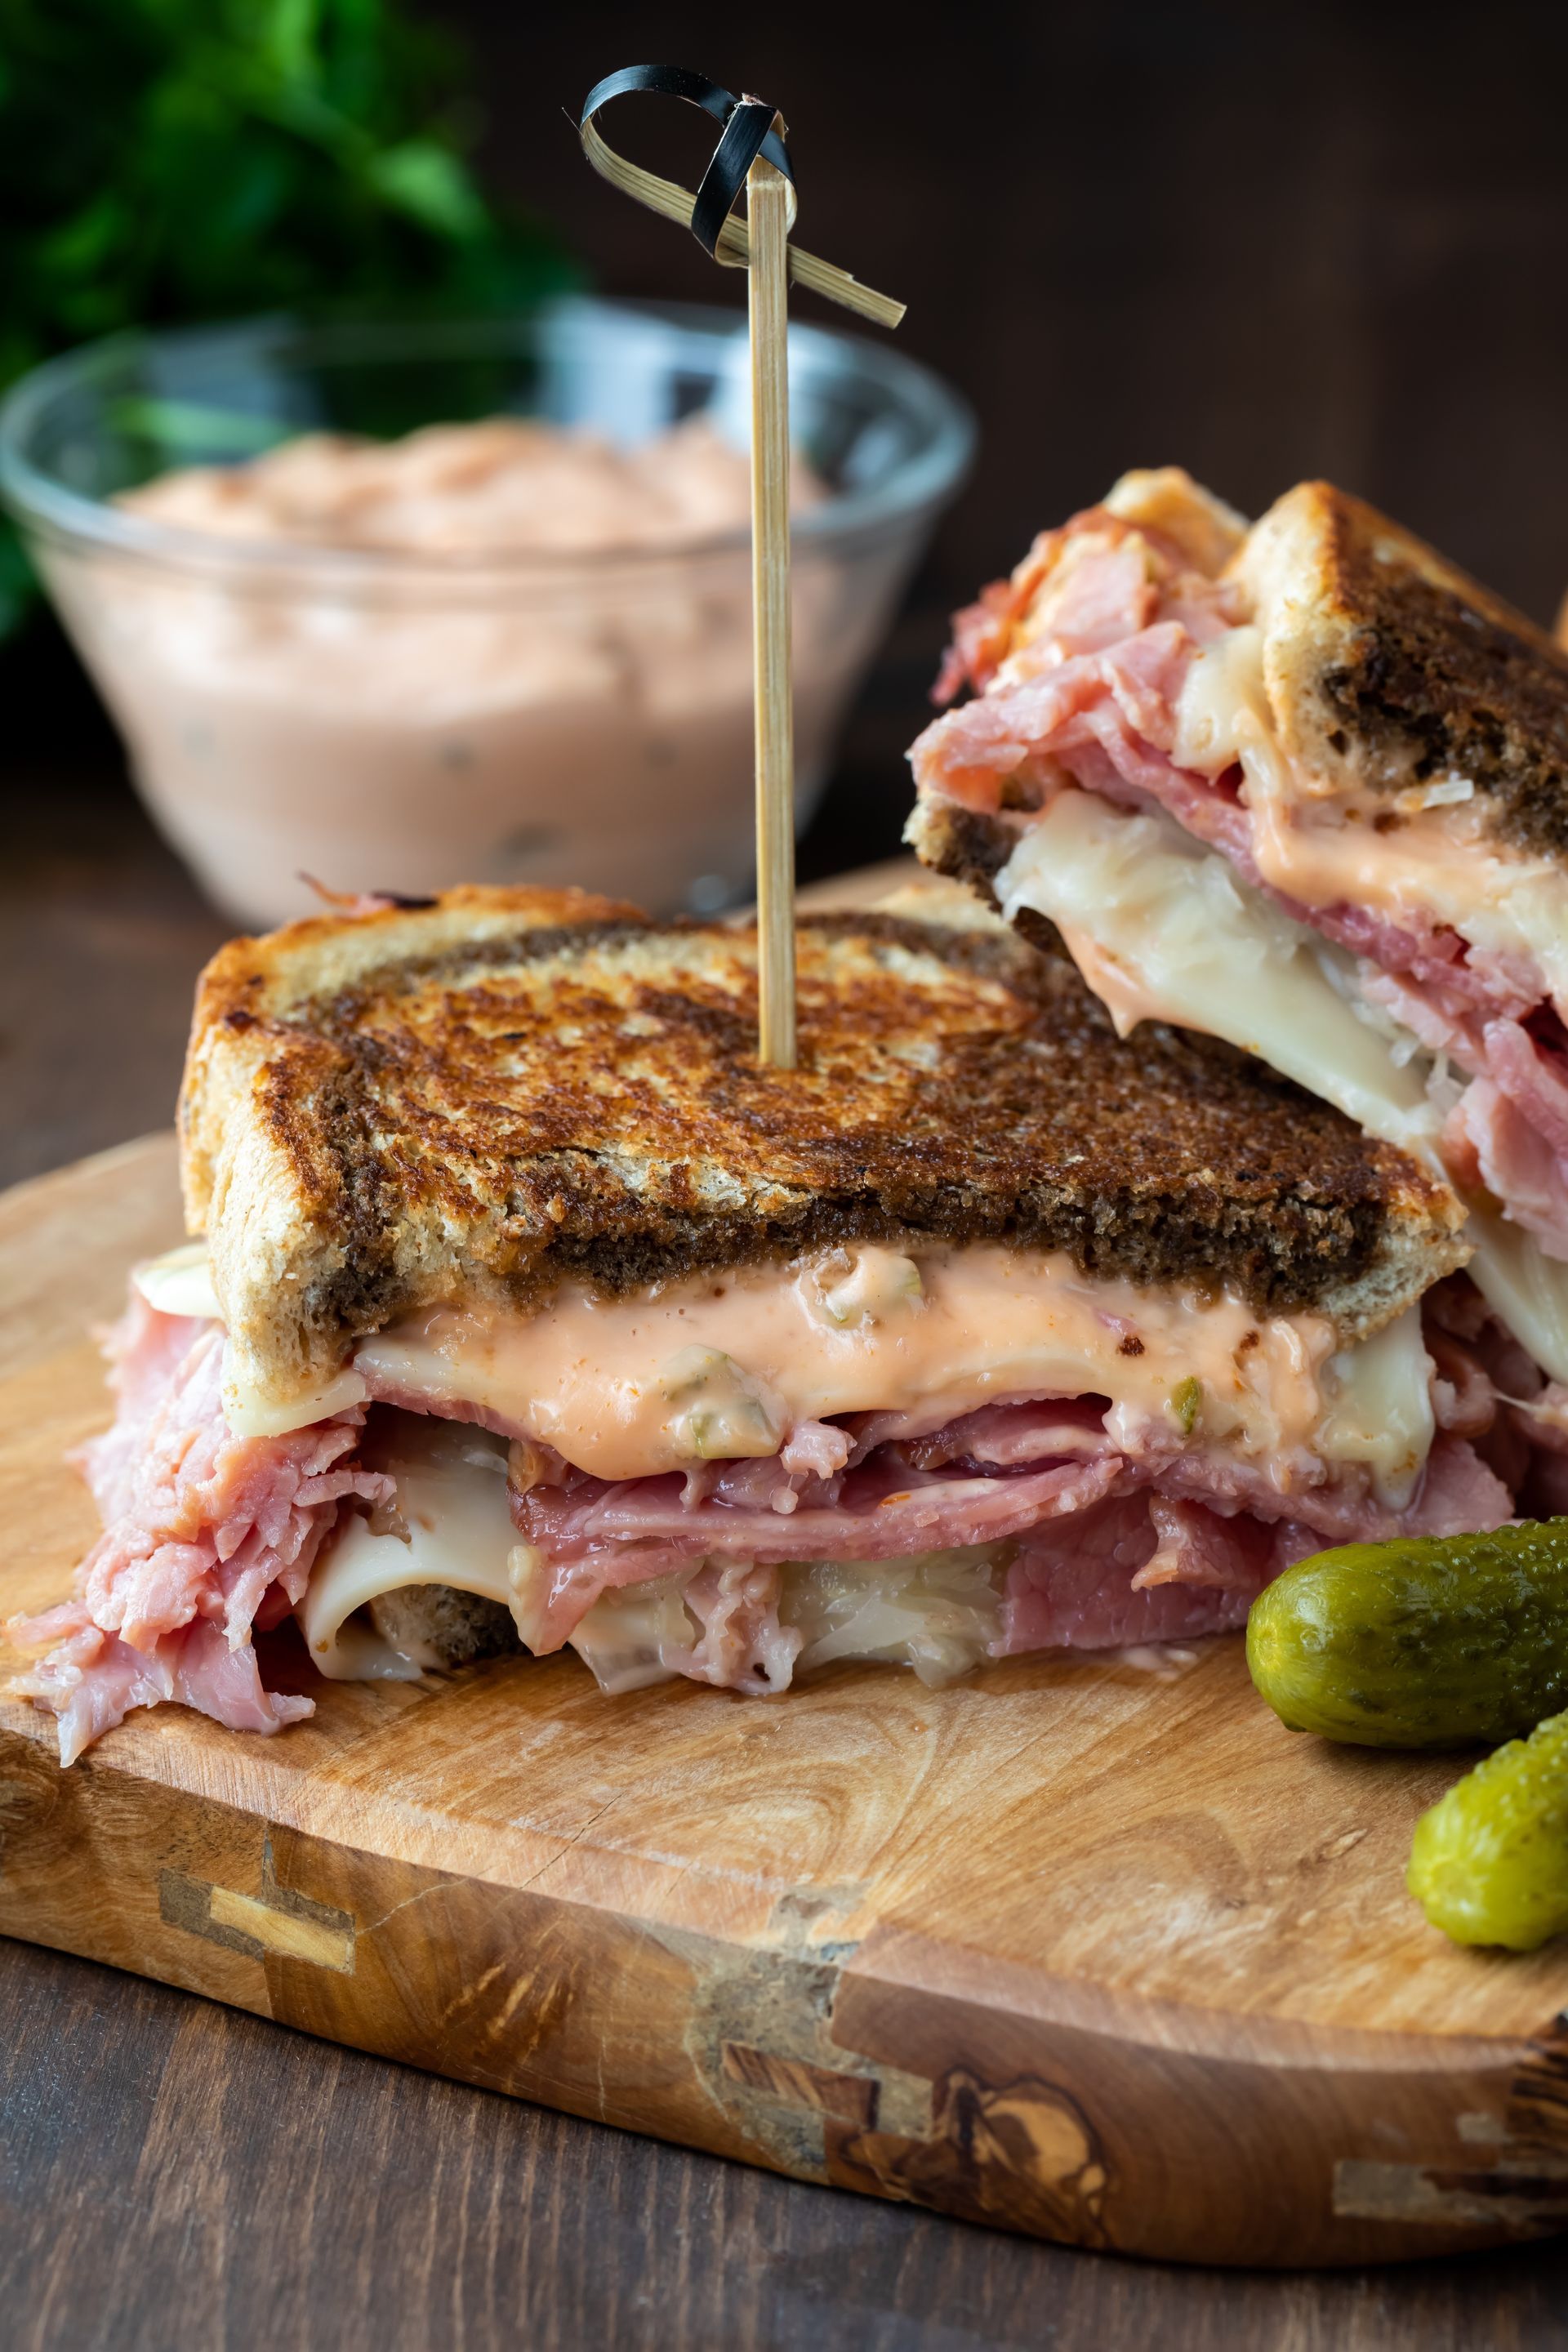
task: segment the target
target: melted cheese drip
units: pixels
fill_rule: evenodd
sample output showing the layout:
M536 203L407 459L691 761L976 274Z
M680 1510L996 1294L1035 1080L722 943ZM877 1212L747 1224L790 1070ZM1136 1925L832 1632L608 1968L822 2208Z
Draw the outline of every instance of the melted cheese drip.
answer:
M1067 788L1054 797L995 880L997 898L1009 919L1024 906L1050 917L1123 1037L1142 1019L1165 1021L1226 1038L1339 1107L1364 1129L1432 1158L1440 1124L1421 1074L1353 1010L1356 961L1242 884L1221 856L1205 848L1163 811L1129 816L1094 794Z
M1068 789L1056 797L1024 838L994 886L1006 914L1027 906L1056 922L1088 982L1101 996L1122 1034L1146 1018L1216 1035L1252 1053L1343 1111L1371 1134L1399 1145L1440 1169L1441 1109L1427 1097L1428 1058L1384 1016L1364 1021L1355 1011L1355 960L1292 921L1163 812L1129 816L1091 794ZM1568 1381L1568 1265L1548 1257L1531 1237L1505 1222L1496 1202L1466 1192L1475 1254L1468 1270L1488 1300L1552 1379Z
M1568 1005L1568 876L1551 860L1508 849L1489 832L1468 779L1451 776L1396 795L1357 791L1291 762L1279 745L1266 689L1261 632L1245 625L1195 654L1177 701L1172 759L1181 767L1213 776L1239 761L1257 867L1272 887L1307 906L1352 905L1396 923L1436 918L1477 948L1534 959L1554 1002Z

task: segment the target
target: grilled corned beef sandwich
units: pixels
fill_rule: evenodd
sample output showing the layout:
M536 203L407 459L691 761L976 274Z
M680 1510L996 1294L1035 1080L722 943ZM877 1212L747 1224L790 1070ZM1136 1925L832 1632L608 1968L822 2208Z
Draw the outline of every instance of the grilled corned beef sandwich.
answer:
M925 862L971 882L1035 939L1060 935L1125 1034L1145 1018L1182 1024L1254 1051L1379 1135L1444 1166L1471 1210L1472 1276L1494 1313L1559 1384L1568 1374L1568 653L1394 524L1322 482L1293 488L1252 529L1175 469L1124 476L1101 505L1040 536L1014 575L959 618L939 698L970 686L974 697L926 729L911 753L921 796L910 835Z
M414 908L381 901L225 949L202 981L181 1108L187 1216L200 1245L142 1271L112 1349L120 1417L84 1456L105 1525L71 1601L22 1630L42 1657L24 1686L57 1715L66 1759L133 1707L174 1697L237 1727L269 1732L311 1706L265 1688L251 1635L293 1617L326 1675L402 1677L503 1650L575 1648L611 1693L673 1675L761 1695L834 1658L898 1660L933 1682L1012 1652L1184 1637L1239 1624L1258 1587L1293 1558L1346 1538L1491 1528L1513 1512L1506 1449L1490 1462L1492 1390L1448 1333L1424 1341L1423 1298L1465 1260L1458 1203L1432 1173L1227 1045L1148 1025L1125 1044L1065 956L1041 956L985 914L943 928L875 914L807 919L800 930L801 1068L758 1066L754 934L728 925L666 926L581 894L466 889Z

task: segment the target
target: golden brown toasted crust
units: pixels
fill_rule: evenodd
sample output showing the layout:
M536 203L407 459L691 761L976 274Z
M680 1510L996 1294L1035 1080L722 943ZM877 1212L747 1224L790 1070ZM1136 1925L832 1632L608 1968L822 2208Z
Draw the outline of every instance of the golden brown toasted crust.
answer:
M1463 1256L1452 1199L1401 1156L1230 1048L1150 1026L1124 1044L1065 958L1040 956L1000 930L942 929L870 914L807 917L799 930L800 1069L787 1074L757 1066L755 934L731 925L658 925L607 902L553 893L464 891L423 910L321 919L224 950L204 976L182 1105L189 1216L210 1234L215 1279L246 1381L281 1398L333 1370L353 1338L443 1298L533 1303L563 1276L611 1290L853 1238L1007 1239L1070 1253L1085 1269L1153 1283L1198 1277L1231 1283L1263 1311L1317 1307L1352 1327L1376 1325Z
M1121 476L1102 501L1104 510L1126 522L1161 533L1197 572L1217 578L1238 551L1249 527L1246 518L1177 467L1131 469Z
M1298 485L1256 523L1232 569L1254 604L1264 637L1265 676L1286 750L1328 775L1346 775L1375 791L1395 791L1452 772L1472 780L1498 837L1515 848L1553 856L1568 853L1568 655L1531 622L1375 509L1321 481Z

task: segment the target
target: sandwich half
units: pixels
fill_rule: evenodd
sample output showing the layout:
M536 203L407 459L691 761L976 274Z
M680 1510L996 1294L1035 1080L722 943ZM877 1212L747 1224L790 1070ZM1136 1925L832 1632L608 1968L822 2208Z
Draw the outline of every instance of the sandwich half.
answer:
M1125 1034L1146 1019L1176 1023L1252 1050L1380 1136L1444 1168L1470 1210L1471 1276L1495 1314L1556 1384L1568 1376L1568 652L1394 523L1324 482L1299 485L1252 528L1177 469L1124 476L1101 505L1042 535L1016 572L959 618L939 698L973 694L924 730L911 754L920 793L910 837L927 864L969 881L1033 939L1063 940Z
M297 1657L284 1690L255 1639L294 1622L322 1675L403 1677L506 1652L574 1648L612 1694L674 1675L759 1695L838 1658L901 1661L932 1682L1018 1651L1176 1639L1238 1625L1260 1585L1293 1559L1343 1538L1494 1528L1516 1507L1486 1380L1430 1316L1467 1258L1459 1204L1433 1171L1225 1044L1149 1024L1125 1042L1065 955L1043 956L978 908L943 928L881 914L807 918L799 933L800 1069L758 1066L755 934L732 925L666 925L581 894L467 889L415 907L375 901L225 949L202 980L180 1114L191 1246L140 1271L111 1349L119 1418L84 1454L105 1527L70 1601L16 1630L41 1657L22 1686L57 1715L66 1759L132 1708L174 1698L235 1727L266 1733L310 1711Z

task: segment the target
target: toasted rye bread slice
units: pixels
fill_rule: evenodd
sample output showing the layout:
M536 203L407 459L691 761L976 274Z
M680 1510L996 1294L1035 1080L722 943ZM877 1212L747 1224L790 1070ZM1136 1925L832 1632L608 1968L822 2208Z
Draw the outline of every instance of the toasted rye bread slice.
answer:
M905 826L903 837L927 869L952 882L965 885L986 909L1000 919L1000 905L994 891L994 879L1018 845L1023 822L1005 814L973 810L956 803L922 797L917 800ZM1044 952L1066 952L1054 923L1032 908L1021 906L1011 919L1013 928Z
M1041 956L998 928L939 928L875 914L826 914L802 920L799 942L800 1069L789 1074L757 1066L755 933L732 925L656 925L629 908L574 893L461 889L424 908L319 918L222 950L202 979L181 1108L188 1221L209 1234L214 1274L243 1382L279 1402L331 1375L355 1338L440 1300L536 1306L563 1277L616 1290L856 1239L963 1243L995 1238L1069 1253L1085 1270L1143 1282L1226 1282L1265 1312L1318 1308L1350 1335L1376 1328L1466 1256L1454 1199L1405 1158L1231 1048L1150 1026L1124 1044L1065 958Z
M1475 803L1500 841L1519 850L1557 857L1568 852L1568 654L1533 624L1373 508L1325 482L1304 482L1282 497L1253 528L1230 569L1254 606L1263 633L1266 683L1281 740L1289 754L1323 775L1389 793L1451 772L1470 779L1480 796Z

